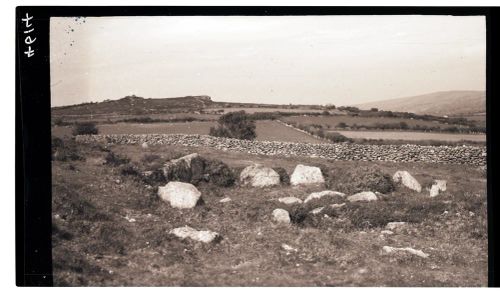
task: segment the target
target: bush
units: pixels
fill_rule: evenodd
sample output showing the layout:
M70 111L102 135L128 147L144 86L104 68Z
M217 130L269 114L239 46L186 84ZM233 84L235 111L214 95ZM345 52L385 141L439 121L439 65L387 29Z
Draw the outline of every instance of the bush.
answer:
M218 126L210 129L210 135L218 137L224 137L251 140L255 139L256 135L255 131L256 127L254 122L251 120L249 118L245 111L241 111L237 112L231 112L221 116L218 121Z
M335 126L338 128L346 128L348 125L344 122L340 122Z
M325 138L333 142L347 142L351 140L347 137L339 133L335 132L331 132L326 134Z
M280 183L286 185L290 184L290 178L287 172L284 168L280 167L274 167L273 170L274 170L279 174L280 178Z
M72 133L75 137L77 135L94 134L98 134L98 129L95 124L96 123L90 122L87 122L83 123L78 123L74 128Z
M77 148L77 144L72 140L68 139L65 142L63 139L56 137L52 137L52 146L51 144L52 152L52 160L63 161L68 161L83 160L84 158L79 153Z
M110 152L105 156L106 164L108 164L114 166L118 166L129 163L130 161L131 160L126 157L122 156L116 154L112 152Z
M381 170L377 165L366 168L362 168L354 167L343 172L337 172L330 175L335 176L332 180L328 180L328 186L333 189L348 194L354 194L363 191L371 191L383 193L389 193L395 190L395 186L390 176L381 171Z
M233 172L226 164L221 161L217 160L207 160L206 163L204 172L208 177L208 181L215 185L223 187L227 187L232 186L235 182L235 176Z

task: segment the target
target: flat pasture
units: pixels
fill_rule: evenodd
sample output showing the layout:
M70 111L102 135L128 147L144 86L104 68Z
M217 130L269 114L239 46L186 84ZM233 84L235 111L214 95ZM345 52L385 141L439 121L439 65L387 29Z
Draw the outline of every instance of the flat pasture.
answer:
M196 121L192 122L160 123L130 123L102 124L97 126L100 134L193 134L208 135L211 127L217 126L216 122L199 122ZM257 136L256 140L261 141L301 142L308 143L327 143L328 141L320 139L286 126L274 121L266 121L256 121L256 130ZM52 128L52 135L58 137L71 136L72 127L68 126L57 126Z
M452 142L467 141L482 142L486 142L486 136L483 134L468 134L446 133L413 132L395 131L353 131L337 130L337 132L349 138L357 139L360 138L366 139L389 140L406 140L410 141L427 140L445 141Z
M299 109L277 108L272 108L246 107L231 107L227 108L208 108L203 110L209 112L214 112L220 110L224 110L224 113L243 111L250 114L261 112L278 112L301 113L319 113L323 112L323 110L313 109Z
M453 126L454 125L450 125L432 121L428 121L416 119L393 118L387 117L367 117L344 115L322 116L295 116L285 117L281 120L288 123L294 123L306 125L316 124L328 128L333 128L342 122L350 126L355 125L369 125L367 126L378 124L396 124L402 122L406 122L409 127L421 126L434 127L438 126L442 128Z

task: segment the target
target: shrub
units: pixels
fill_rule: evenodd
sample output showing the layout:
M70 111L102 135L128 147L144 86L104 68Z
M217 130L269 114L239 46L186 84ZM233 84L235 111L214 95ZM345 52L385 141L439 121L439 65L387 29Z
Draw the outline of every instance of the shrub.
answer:
M287 172L284 168L280 167L274 167L273 170L274 170L279 174L280 178L280 183L286 185L290 184L290 178Z
M78 123L74 128L72 133L75 137L77 135L94 134L98 134L98 129L95 124L96 123L90 122L86 122L82 123Z
M63 161L68 161L83 160L84 158L78 153L77 144L72 140L68 138L65 142L63 139L56 137L52 137L52 146L51 144L52 152L52 160Z
M338 128L346 128L348 125L344 122L340 122L335 126Z
M107 164L114 166L118 166L129 163L131 161L127 157L118 155L112 152L110 152L106 155L105 159Z
M331 133L327 133L325 137L329 140L333 142L347 142L351 140L347 137L339 133L335 132L329 132Z
M138 169L134 166L130 164L126 164L122 169L121 167L121 172L120 170L121 175L126 176L140 176L140 173Z
M218 121L218 126L210 129L210 135L218 137L224 137L251 140L255 139L256 135L255 131L256 127L254 122L248 118L248 116L243 110L238 112L231 112L221 116Z
M208 181L215 185L223 187L227 187L232 186L235 182L235 176L233 172L226 164L221 161L217 160L206 160L204 172L208 177Z
M395 187L391 177L383 172L377 165L366 168L362 168L354 167L342 173L338 172L330 175L335 176L329 181L328 186L342 192L349 194L354 194L363 191L376 191L382 193L389 193L395 190Z

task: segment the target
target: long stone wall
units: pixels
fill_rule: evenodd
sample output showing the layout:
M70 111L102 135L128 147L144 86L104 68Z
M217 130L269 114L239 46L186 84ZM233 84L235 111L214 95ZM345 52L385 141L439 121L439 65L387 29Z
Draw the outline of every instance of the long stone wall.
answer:
M340 144L322 144L300 143L268 141L253 141L214 137L206 135L160 134L122 135L81 135L76 137L76 141L82 143L90 143L139 144L146 143L150 145L178 145L194 147L209 147L226 151L246 152L251 154L264 155L294 156L315 157L337 160L408 162L445 163L464 164L478 166L486 166L486 148L474 146L434 146L404 145L367 145L338 143Z

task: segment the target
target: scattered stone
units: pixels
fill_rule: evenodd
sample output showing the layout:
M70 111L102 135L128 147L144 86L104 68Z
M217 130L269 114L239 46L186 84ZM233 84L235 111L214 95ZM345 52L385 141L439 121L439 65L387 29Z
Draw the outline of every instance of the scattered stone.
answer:
M374 192L368 191L364 191L366 192L361 192L350 196L346 198L351 202L368 201L375 201L378 199Z
M290 179L290 183L295 186L299 185L320 184L326 183L319 167L307 166L300 164L295 167Z
M319 207L317 208L316 208L311 211L310 212L310 213L315 215L316 214L322 213L320 212L325 208L323 207Z
M434 197L438 195L439 195L440 192L442 192L446 191L447 181L445 180L435 180L430 190L430 197Z
M225 198L224 198L218 201L221 203L226 203L231 201L231 198L227 197Z
M283 203L286 204L302 203L302 200L296 197L291 196L287 197L279 198L278 201Z
M381 234L391 235L395 233L394 232L389 230L383 230L382 229Z
M398 171L394 174L393 179L394 183L401 183L406 187L412 190L419 192L421 192L421 186L419 182L407 171Z
M149 145L145 142L144 141L141 145L142 148L144 149L148 149L149 147Z
M116 184L120 184L121 182L121 180L120 179L116 179L115 182Z
M195 229L188 226L177 228L176 228L170 231L169 233L174 235L182 239L189 238L193 240L198 241L205 243L209 243L220 237L218 233L211 231L203 230L205 231L199 231Z
M271 168L259 164L255 164L245 168L240 175L240 182L244 185L249 184L254 187L264 187L278 185L280 184L280 177L278 173Z
M164 186L158 188L158 194L161 199L166 202L169 202L172 207L184 209L185 208L194 208L200 199L201 194L195 186L189 183L173 181L168 183Z
M407 223L405 222L388 222L385 228L391 230L393 230L403 228L407 226Z
M384 246L383 249L386 253L391 253L399 251L403 251L420 257L425 258L429 257L429 254L427 254L420 250L416 250L412 248L408 247L404 248L397 248L388 246Z
M286 210L277 208L279 209L275 209L272 213L273 217L273 220L279 223L284 223L288 224L291 222L289 213Z
M318 192L315 192L310 194L304 201L304 203L306 203L314 199L319 199L326 196L336 196L345 197L345 194L340 192L328 190L324 191Z
M340 208L345 206L346 204L347 203L343 203L339 204L331 204L330 207L333 208Z
M292 252L297 252L298 250L287 244L282 244L281 246L285 251L289 252L294 251Z

